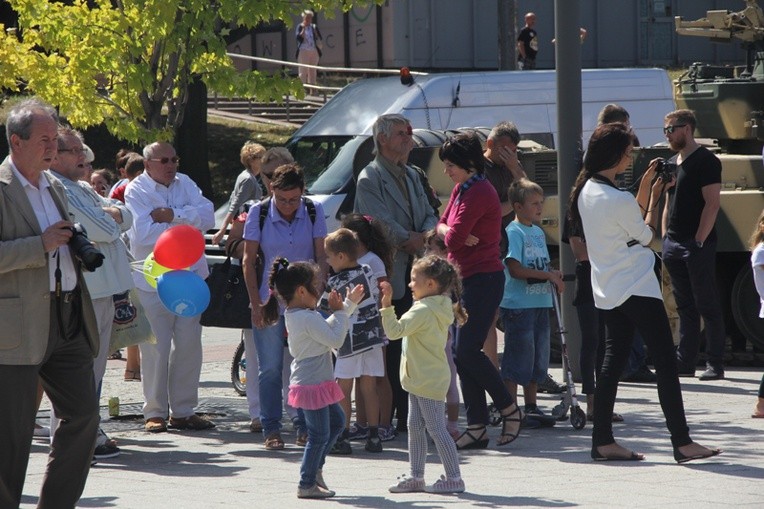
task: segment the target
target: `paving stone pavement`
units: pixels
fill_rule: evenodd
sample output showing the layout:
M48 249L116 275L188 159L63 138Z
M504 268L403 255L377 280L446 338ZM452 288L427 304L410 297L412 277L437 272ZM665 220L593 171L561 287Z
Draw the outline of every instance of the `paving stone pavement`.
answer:
M654 384L621 384L616 409L626 420L614 427L617 439L624 445L647 455L645 462L599 463L589 459L591 426L576 432L567 421L548 429L524 430L517 441L501 448L494 445L500 428L489 428L491 442L487 450L461 452L460 460L467 493L447 496L422 493L393 495L386 488L408 469L406 435L384 444L384 453L374 454L363 451L363 442L354 442L352 456L329 456L324 471L325 480L338 496L325 501L297 500L296 493L302 449L292 445L295 437L291 431L285 432L286 450L273 452L263 449L261 435L250 433L246 398L235 395L230 382L230 360L240 337L238 331L205 328L199 412L209 414L218 426L211 431L173 431L150 435L142 430L140 383L123 381L124 360L110 360L102 391L102 427L120 446L122 454L93 466L78 508L147 508L151 507L204 508L243 506L256 508L331 507L384 508L388 507L439 508L526 506L531 507L761 507L764 496L764 419L750 419L761 375L761 369L729 369L725 381L701 382L696 379L681 378L686 411L693 438L704 445L724 448L724 454L709 460L679 465L675 464ZM22 504L23 509L36 506L49 449L46 440L34 439ZM431 483L444 472L431 445L426 476ZM109 419L107 401L111 396L119 396L121 419ZM540 406L548 412L559 401L559 396L539 395ZM45 424L50 410L45 399L38 420ZM557 380L563 379L558 365L550 370Z

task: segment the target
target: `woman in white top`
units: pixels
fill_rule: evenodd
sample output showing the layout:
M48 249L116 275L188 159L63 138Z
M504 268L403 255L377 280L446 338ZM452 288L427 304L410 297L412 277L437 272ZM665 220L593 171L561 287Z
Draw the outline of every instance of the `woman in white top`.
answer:
M760 298L761 305L759 317L764 319L764 211L762 211L750 240L750 246L752 253L751 258L755 287ZM763 375L758 393L758 399L752 417L755 418L764 418L764 377Z
M607 332L605 355L595 394L593 441L591 456L593 460L643 460L644 455L633 452L616 443L612 431L612 415L619 379L628 357L635 329L644 337L655 365L659 398L671 437L675 460L680 463L719 454L721 450L704 448L691 440L685 417L672 336L654 267L655 256L648 246L654 235L658 217L657 205L661 196L673 183L654 178L659 160L652 161L643 177L636 201L632 195L617 188L614 183L616 175L624 172L631 164L632 142L633 136L623 124L605 124L594 130L584 160L584 167L579 175L571 195L571 209L574 219L580 218L587 241L591 267L592 288L596 307L603 311Z

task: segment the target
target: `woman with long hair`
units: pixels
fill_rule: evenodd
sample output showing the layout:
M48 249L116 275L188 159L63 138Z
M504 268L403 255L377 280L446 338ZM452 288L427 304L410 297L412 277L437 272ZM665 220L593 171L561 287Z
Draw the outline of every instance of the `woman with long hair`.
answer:
M722 450L706 448L692 441L685 416L671 331L654 268L655 256L648 246L654 237L659 215L657 209L662 194L674 185L674 181L655 177L659 160L652 160L643 178L636 198L614 186L615 178L631 165L633 136L622 123L599 125L590 139L583 166L571 195L570 208L574 221L581 221L587 241L591 267L591 279L595 305L603 312L607 333L604 360L595 391L593 438L591 457L595 460L643 460L645 455L630 451L616 442L612 430L612 415L619 379L628 357L635 329L639 331L646 342L655 365L659 399L671 437L675 460L679 463L718 455Z

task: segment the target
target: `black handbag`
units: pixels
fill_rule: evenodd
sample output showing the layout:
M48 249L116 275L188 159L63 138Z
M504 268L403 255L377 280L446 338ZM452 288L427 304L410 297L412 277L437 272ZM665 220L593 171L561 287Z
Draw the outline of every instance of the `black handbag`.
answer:
M206 280L211 295L209 307L201 314L200 322L202 326L206 326L241 329L248 329L252 327L249 297L241 265L235 265L231 263L230 253L224 262L215 264L211 268L210 274ZM229 252L235 251L232 248Z

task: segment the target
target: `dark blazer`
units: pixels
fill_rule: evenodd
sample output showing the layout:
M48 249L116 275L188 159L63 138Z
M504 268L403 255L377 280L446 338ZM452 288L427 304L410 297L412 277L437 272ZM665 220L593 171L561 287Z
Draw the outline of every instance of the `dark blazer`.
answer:
M0 365L34 365L42 363L48 344L50 321L49 253L45 253L41 237L42 231L32 207L20 182L13 173L10 161L7 157L0 165ZM75 261L80 291L82 296L85 333L94 356L99 352L99 342L95 317L90 296L79 266ZM42 173L50 183L53 199L63 218L69 218L67 197L63 186L55 177Z

